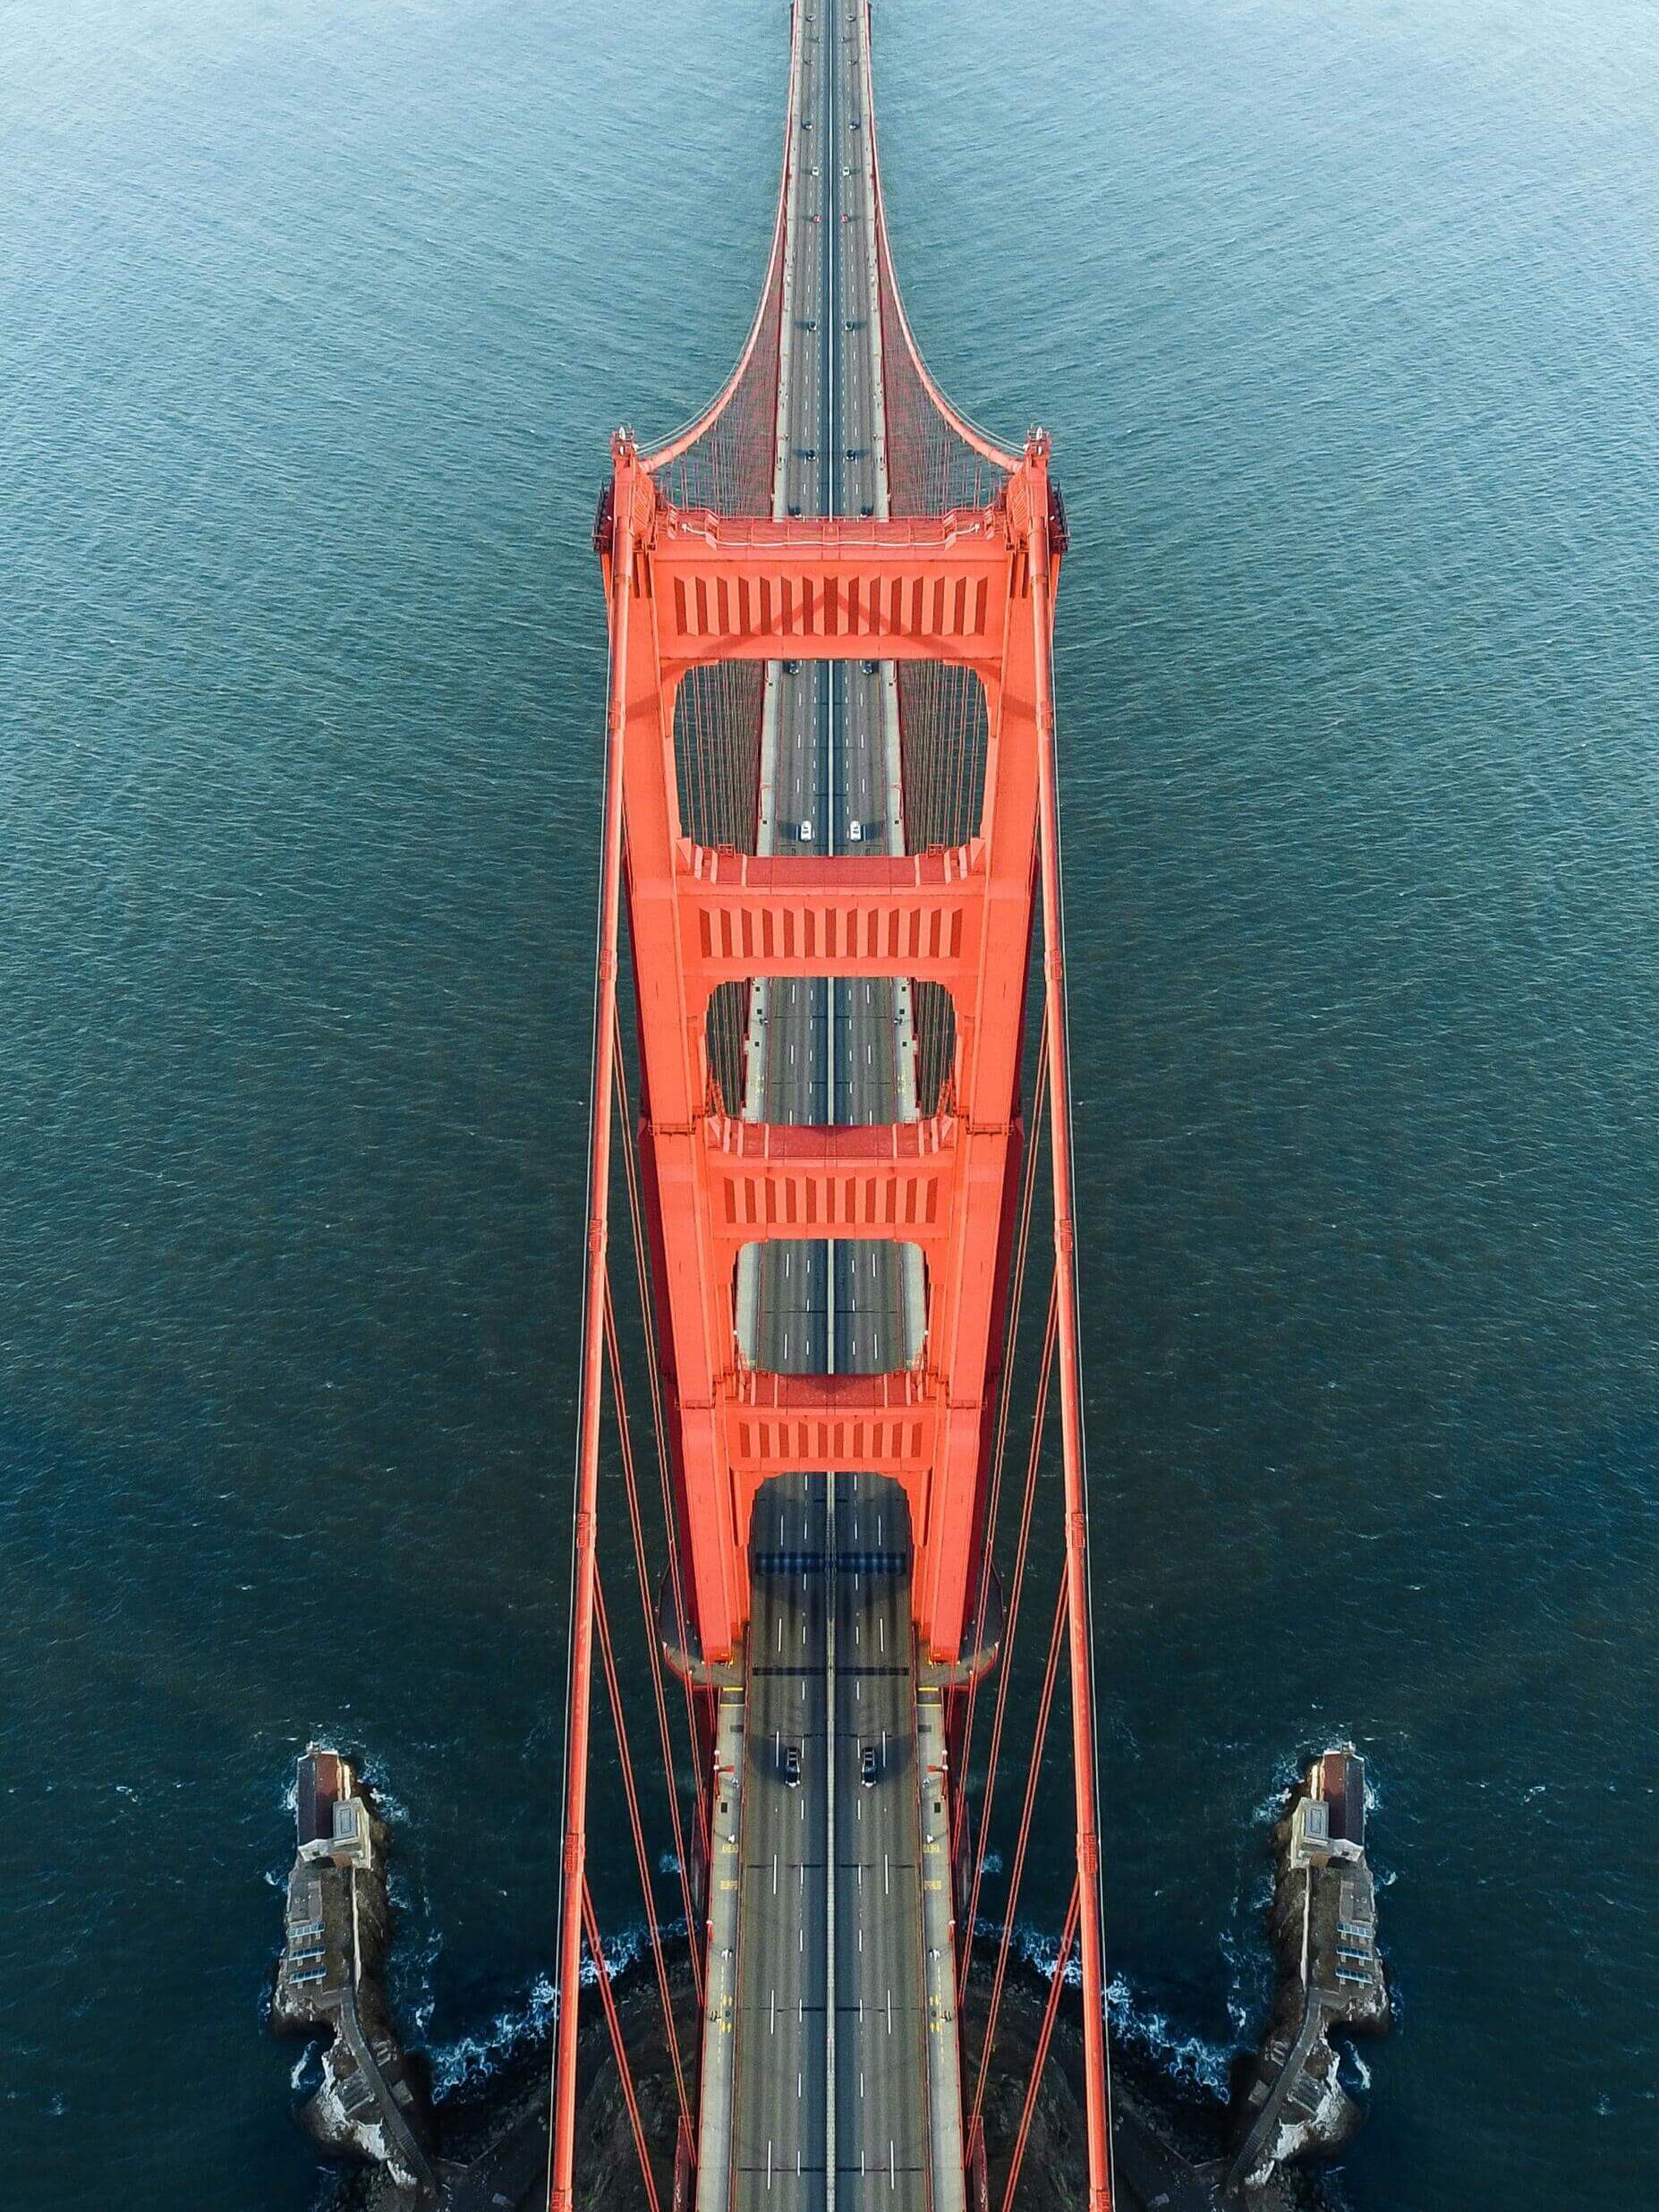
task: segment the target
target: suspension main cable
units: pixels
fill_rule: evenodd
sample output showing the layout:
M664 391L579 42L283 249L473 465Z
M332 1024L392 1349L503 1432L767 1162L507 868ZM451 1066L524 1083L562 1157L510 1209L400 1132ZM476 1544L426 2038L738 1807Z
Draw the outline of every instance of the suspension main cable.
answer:
M1058 1283L1051 1294L1035 1404L1018 1542L1004 1631L1004 1655L999 1683L969 1904L958 1978L958 2005L965 1998L981 1884L983 1880L1012 1664L1012 1654L1027 1559L1045 1417L1058 1339Z
M609 1973L600 1936L589 1884L583 1877L582 1908L589 1951L593 1961L634 2136L635 2147L651 2212L660 2212L660 2204L648 2150L638 2099L627 2056Z
M1017 1913L1067 1619L1067 1591L1061 1576L1038 1717L1030 1761L1017 1843L1013 1862L988 2016L980 2055L969 2133L970 2157L974 2139L982 2126L982 2113L991 2057L998 2028L1000 2004Z
M606 1293L617 1029L617 981L624 848L623 758L634 569L633 482L617 470L621 488L611 570L611 653L608 682L596 964L578 1432L574 1487L563 1843L560 1859L557 2012L553 2044L549 2178L550 2212L573 2212L581 1955L586 1892L585 1871L600 1416L603 1382L603 1307ZM618 463L626 450L619 439L612 453Z
M600 1578L595 1590L596 1628L611 1710L653 1959L664 2014L664 2029L671 2060L682 2120L689 2129L690 2112L657 1912L618 1679Z
M1066 1971L1076 1931L1079 1915L1079 1882L1075 1878L1072 1895L1054 1970L1051 1985L1001 2204L1001 2212L1011 2212L1056 2019Z
M1042 1134L1042 1115L1047 1076L1046 1055L1042 1050L1043 1032L1040 1031L1037 1068L1026 1158L1024 1164L1019 1226L1003 1360L1004 1368L977 1599L977 1621L983 1621L992 1567L1012 1400L1008 1380L1017 1344ZM969 1684L960 1757L962 1782L953 1818L952 1852L959 1849L966 1806L966 1785L980 1677L976 1672Z
M685 1909L688 1942L698 2004L702 2004L702 1976L674 1764L653 1607L651 1601L638 1491L614 1311L608 1280L605 1314L614 1410L620 1447L645 1636L662 1749L676 1857Z
M652 1425L659 1477L676 1632L681 1652L688 1655L685 1603L671 1495L670 1467L658 1345L652 1322L653 1309L650 1291L638 1163L633 1139L618 1007L616 1017L615 1074L624 1137L622 1147L651 1397ZM709 1813L693 1692L688 1672L683 1675L699 1833L706 1855L709 1840Z

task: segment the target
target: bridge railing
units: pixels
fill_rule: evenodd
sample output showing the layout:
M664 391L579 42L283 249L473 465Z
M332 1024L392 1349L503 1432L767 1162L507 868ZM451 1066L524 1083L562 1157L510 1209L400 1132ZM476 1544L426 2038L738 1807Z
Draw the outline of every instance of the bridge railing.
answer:
M890 510L894 515L940 514L953 508L988 506L997 498L1019 464L1019 456L1000 447L950 403L929 371L906 316L894 268L879 161L868 0L864 0L863 128L866 131L876 217L875 245L881 321L882 374L886 415Z
M778 196L767 273L753 325L736 364L716 396L703 411L644 457L642 464L665 499L676 507L705 508L727 515L772 515L776 498L781 349L785 342L784 317L790 285L787 216L799 149L795 98L802 22L799 4L793 10L790 71Z

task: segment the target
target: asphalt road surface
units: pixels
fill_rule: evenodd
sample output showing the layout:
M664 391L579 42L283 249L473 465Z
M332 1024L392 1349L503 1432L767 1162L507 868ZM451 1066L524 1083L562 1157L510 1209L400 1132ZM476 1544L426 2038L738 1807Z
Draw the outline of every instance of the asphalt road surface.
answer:
M734 2147L736 2201L755 2212L867 2204L901 2212L924 2205L928 2132L907 1510L899 1488L884 1478L846 1473L774 1481L757 1502L751 1542L753 1573L741 1876ZM804 24L800 71L784 503L802 515L881 513L871 242L859 13L853 0L817 0ZM898 819L889 666L858 661L778 668L770 829L773 850L830 853L893 849ZM791 983L759 992L750 1110L784 1123L888 1122L909 1112L907 1003L891 983ZM770 1244L758 1265L753 1349L763 1366L785 1373L877 1372L901 1365L915 1349L916 1264L888 1244Z

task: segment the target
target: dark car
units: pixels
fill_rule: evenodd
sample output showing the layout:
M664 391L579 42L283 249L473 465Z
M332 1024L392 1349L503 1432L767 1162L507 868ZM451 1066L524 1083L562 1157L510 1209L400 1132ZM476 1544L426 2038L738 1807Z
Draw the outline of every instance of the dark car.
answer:
M878 1774L878 1754L875 1747L872 1745L864 1748L861 1763L861 1783L866 1788L874 1786Z
M792 1744L785 1747L783 1754L783 1778L787 1788L797 1788L801 1783L801 1757L799 1746Z

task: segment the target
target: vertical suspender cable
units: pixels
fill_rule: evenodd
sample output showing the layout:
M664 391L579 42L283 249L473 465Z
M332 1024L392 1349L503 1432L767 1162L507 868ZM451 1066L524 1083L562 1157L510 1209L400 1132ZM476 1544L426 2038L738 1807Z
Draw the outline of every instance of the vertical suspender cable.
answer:
M662 1679L662 1667L649 1588L642 1520L613 1309L608 1286L606 1322L613 1395L646 1639L664 1763L673 1836L685 1910L693 1981L699 2006L702 2002L702 1975Z
M679 2105L681 2125L690 2134L691 2115L668 1976L625 1725L625 1718L600 1580L596 1578L595 1608L599 1643L618 1750L651 1946L663 2012L664 2027Z
M1048 1322L1033 1419L1030 1450L1015 1565L1010 1588L987 1773L958 1978L958 2004L965 2002L980 1892L986 1859L989 1832L1011 1672L1012 1653L1027 1561L1036 1487L1057 1338L1056 1292L1051 1290Z
M1025 462L1031 612L1034 634L1039 790L1039 821L1056 1276L1059 1295L1059 1363L1072 1714L1091 2212L1111 2212L1112 2153L1102 1945L1097 1764L1093 1719L1093 1625L1087 1557L1087 1500L1073 1206L1073 1174L1057 768L1051 680L1051 591L1049 537L1048 438L1039 430L1028 441Z
M553 2212L570 2212L573 2201L580 1965L585 1887L585 1854L596 1557L595 1544L603 1353L623 832L623 755L629 622L634 558L634 498L639 481L632 445L618 434L613 497L614 535L609 676L592 1055L586 1265L583 1316L581 1387L573 1536L572 1602L560 1909L561 1920L550 2142L549 2203Z
M657 1455L676 1632L682 1654L687 1649L686 1612L670 1485L668 1447L652 1305L650 1289L638 1169L629 1117L629 1103L618 1010L615 1058L619 1110L623 1126L623 1154L645 1351L653 1437ZM701 1756L693 1693L688 1676L682 1674L700 1838L706 1854L709 1838L707 1792ZM664 1743L671 1794L678 1806L672 1757ZM654 1626L650 1633L653 1655L657 1647Z
M1000 2010L1016 1918L1067 1619L1066 1589L1061 1577L1017 1845L1006 1901L1004 1920L978 2068L968 2140L970 2156L981 2125L983 2098L1000 2017Z
M650 2212L660 2212L659 2199L651 2165L636 2091L627 2058L608 1964L604 1956L588 1886L583 1876L582 1887L582 1911L590 1953L592 1957L644 2184Z
M1002 2199L1001 2212L1011 2212L1043 2072L1056 2021L1062 1987L1079 1917L1079 1881L1074 1887L1051 1982L1051 1988Z
M1046 1064L1040 1035L1038 1068L1023 1178L1019 1227L1003 1361L1004 1367L975 1613L976 1624L983 1621L992 1567L1012 1400L1008 1379L1014 1358L1021 1314L1039 1149L1039 1125L1044 1099ZM976 1671L968 1687L960 1757L962 1781L953 1815L952 1853L959 1848L967 1802L966 1783L981 1675Z

